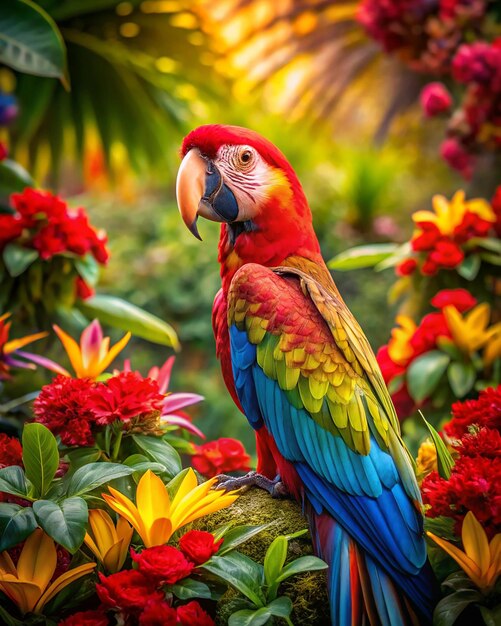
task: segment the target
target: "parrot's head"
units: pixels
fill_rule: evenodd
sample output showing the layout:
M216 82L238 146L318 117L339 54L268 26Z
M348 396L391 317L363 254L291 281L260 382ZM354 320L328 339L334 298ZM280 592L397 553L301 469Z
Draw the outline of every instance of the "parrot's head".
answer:
M220 125L205 125L190 132L183 141L181 152L183 158L178 175L176 189L178 204L183 220L192 233L199 238L196 219L200 216L209 220L223 223L220 245L220 261L233 270L245 263L254 262L266 265L279 265L289 256L297 254L315 259L319 256L319 246L313 230L311 213L303 191L295 172L280 150L256 132L241 127Z

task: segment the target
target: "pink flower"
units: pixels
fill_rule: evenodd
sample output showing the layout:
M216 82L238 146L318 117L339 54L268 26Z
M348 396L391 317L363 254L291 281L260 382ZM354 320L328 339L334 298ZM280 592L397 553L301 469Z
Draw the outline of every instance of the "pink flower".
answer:
M472 155L464 148L456 138L451 137L443 141L440 148L440 152L442 157L449 165L451 167L459 172L464 178L468 180L472 178L474 160Z
M449 111L452 103L452 98L446 87L441 82L433 82L426 85L422 90L420 96L420 102L426 117L432 117Z

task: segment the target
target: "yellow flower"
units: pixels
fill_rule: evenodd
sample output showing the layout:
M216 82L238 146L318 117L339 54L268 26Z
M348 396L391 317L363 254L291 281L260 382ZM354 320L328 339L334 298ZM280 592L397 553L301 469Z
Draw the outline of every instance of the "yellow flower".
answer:
M452 335L454 342L460 350L467 354L471 354L484 346L501 333L501 323L496 324L488 328L491 313L489 304L483 303L478 305L470 311L463 317L454 306L446 306L443 310L447 325ZM489 352L489 358L493 359L496 355L496 349ZM496 337L494 347L495 349L498 341Z
M93 563L86 563L68 571L61 575L49 585L57 565L57 555L54 541L39 528L29 536L23 547L16 567L7 552L0 553L0 588L19 608L22 614L30 612L40 613L45 605L49 601L67 585L90 572L97 565Z
M76 375L79 378L89 377L96 378L106 369L128 342L131 336L130 331L111 348L109 347L110 341L110 337L103 337L102 329L98 320L94 320L90 325L85 328L81 335L79 344L65 332L55 324L53 328L64 346ZM59 367L58 372L70 377L69 372Z
M501 533L496 534L489 543L485 532L473 513L469 511L463 520L462 533L462 542L465 552L458 548L448 541L438 537L430 532L426 532L441 548L455 560L477 586L482 590L488 589L494 585L501 571Z
M474 213L484 220L495 223L496 218L491 206L488 202L482 199L474 199L469 201L465 201L465 191L459 190L454 195L450 203L443 195L435 195L432 200L432 205L435 212L423 210L415 212L412 216L413 221L419 226L419 222L429 222L434 223L443 235L452 235L456 227L461 223L466 212Z
M143 541L145 547L150 547L165 544L177 529L205 515L212 513L228 506L234 502L238 496L235 491L229 492L210 489L216 481L214 478L197 486L197 479L193 469L189 468L177 492L171 501L166 487L160 478L148 470L139 481L136 494L136 505L128 498L110 486L109 490L112 495L101 494L105 501L116 512L130 522Z
M133 529L127 521L123 518L119 517L116 527L108 513L100 509L91 509L89 513L90 532L86 533L84 541L99 561L103 563L105 567L109 572L114 573L118 572L122 567L127 555L128 549L133 533Z
M426 439L419 447L416 463L417 468L418 481L421 482L428 474L437 469L437 454L435 444L430 439Z
M415 332L417 327L413 320L409 317L404 315L398 315L395 320L399 326L394 328L391 333L391 338L388 344L388 355L394 363L405 366L413 354L413 349L410 343L410 341Z

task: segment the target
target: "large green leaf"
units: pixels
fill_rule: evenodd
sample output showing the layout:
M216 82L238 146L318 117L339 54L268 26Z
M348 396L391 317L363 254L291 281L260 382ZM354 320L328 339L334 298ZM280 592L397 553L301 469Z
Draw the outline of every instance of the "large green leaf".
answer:
M178 598L182 600L186 600L196 598L205 598L209 599L213 597L209 586L202 582L189 578L187 578L174 585L169 586L169 590Z
M135 469L121 464L113 463L98 462L96 463L90 463L81 467L74 473L69 482L67 489L67 496L81 496L115 479L132 474Z
M233 552L225 556L215 556L207 563L202 566L203 569L220 578L239 591L258 607L263 607L265 604L265 598L261 587L264 578L263 567L248 557L237 552Z
M459 616L465 609L469 605L474 602L483 602L483 595L478 590L463 589L447 596L440 601L435 608L433 616L433 622L434 626L453 626Z
M231 615L228 621L228 626L262 626L268 622L272 616L272 614L268 607L262 607L255 610L249 609L244 609L237 611Z
M64 78L65 72L65 47L63 39L56 25L50 16L39 6L30 0L11 0L0 3L0 62L11 67L16 70L30 74L40 76Z
M33 511L31 507L22 507L16 504L0 503L0 552L7 550L21 542L29 536L36 529L37 523Z
M25 424L22 436L23 459L26 475L34 486L36 496L42 497L46 494L58 468L59 462L59 456L57 443L55 437L48 428L41 424L37 423Z
M449 382L452 390L456 398L462 398L472 389L476 379L476 371L472 363L454 362L449 365L447 372Z
M436 388L450 361L450 356L439 351L430 351L418 357L412 362L407 371L407 383L410 394L417 403L421 402L430 396Z
M18 466L9 466L0 469L0 492L6 493L25 498L28 494L28 486L25 474L22 468Z
M294 575L305 572L325 569L329 566L324 561L317 557L309 555L307 556L299 557L284 567L280 575L276 580L276 582L281 582Z
M461 264L457 269L458 274L467 280L472 281L475 279L479 271L481 264L481 260L479 254L472 254L467 256Z
M235 549L239 545L245 542L265 529L274 523L273 521L270 523L256 526L248 525L243 525L232 528L221 535L216 532L214 536L218 539L224 536L224 540L222 545L217 554L221 556Z
M178 350L180 346L176 333L170 325L151 314L134 305L114 296L96 295L78 304L81 311L90 318L96 317L102 322L121 329L126 330L137 336L159 344L170 346Z
M182 468L180 458L178 453L171 445L161 438L143 435L133 435L132 437L137 446L149 457L154 461L163 465L170 476L174 476L180 472Z
M3 259L6 267L9 273L12 277L16 277L22 274L39 256L36 250L23 247L13 243L6 245L3 251Z
M372 267L393 255L399 247L397 244L373 244L369 245L358 246L345 251L337 255L328 262L328 267L335 270L342 271Z
M285 536L277 536L272 542L268 548L264 560L264 571L266 583L268 585L272 585L278 577L284 565L287 554L288 542Z
M79 497L74 497L64 500L59 504L51 500L39 500L33 503L33 510L39 524L47 534L73 554L76 552L82 543L85 536L88 517L88 508L84 499Z

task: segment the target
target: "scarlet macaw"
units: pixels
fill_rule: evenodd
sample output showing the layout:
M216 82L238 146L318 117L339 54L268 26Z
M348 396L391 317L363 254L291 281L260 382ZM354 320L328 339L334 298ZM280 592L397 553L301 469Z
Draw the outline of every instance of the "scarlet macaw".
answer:
M422 521L421 500L411 457L402 439L396 414L373 352L361 328L347 308L323 260L313 227L310 209L297 176L283 154L272 143L250 130L234 126L208 125L197 128L184 138L177 188L178 205L185 224L198 237L197 216L222 223L219 247L222 287L214 299L213 319L216 347L226 386L256 432L259 480L273 492L275 476L302 505L308 517L317 554L327 561L332 623L341 626L420 624L431 622L435 582L427 560Z

